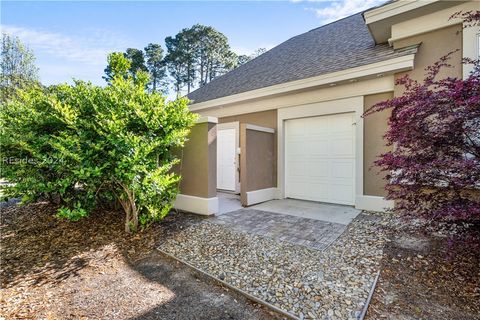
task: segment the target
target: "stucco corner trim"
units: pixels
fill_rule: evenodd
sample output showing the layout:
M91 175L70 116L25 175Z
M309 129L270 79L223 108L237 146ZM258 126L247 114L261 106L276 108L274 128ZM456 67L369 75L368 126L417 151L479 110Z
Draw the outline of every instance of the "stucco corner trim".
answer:
M182 194L178 194L174 204L174 208L180 210L198 214L203 215L213 215L219 213L219 202L218 197L206 198L199 197Z
M386 209L390 209L394 207L394 202L390 200L386 200L385 198L379 196L357 195L356 198L355 203L355 207L356 209L372 211L380 212L384 212Z
M246 192L247 203L247 207L248 206L275 199L277 195L277 189L275 188L265 188L267 189L262 189Z
M249 130L259 131L262 132L273 133L276 131L272 128L269 128L255 125L251 124L246 124L246 129Z
M202 123L213 123L217 124L218 122L218 118L210 116L202 116L197 120L197 124Z

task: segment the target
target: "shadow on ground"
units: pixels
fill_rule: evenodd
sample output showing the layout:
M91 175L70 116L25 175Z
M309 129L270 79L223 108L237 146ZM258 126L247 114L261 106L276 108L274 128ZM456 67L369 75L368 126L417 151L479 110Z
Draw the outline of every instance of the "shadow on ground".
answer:
M175 233L189 224L201 221L197 216L171 213L163 222L135 235L126 235L123 231L123 216L121 212L103 211L94 213L88 218L75 222L63 221L53 217L57 207L44 203L38 203L22 207L12 204L1 208L1 219L0 278L3 293L0 298L0 316L9 319L34 318L93 319L269 319L273 316L263 309L213 283L207 281L190 269L164 257L154 249L164 235Z

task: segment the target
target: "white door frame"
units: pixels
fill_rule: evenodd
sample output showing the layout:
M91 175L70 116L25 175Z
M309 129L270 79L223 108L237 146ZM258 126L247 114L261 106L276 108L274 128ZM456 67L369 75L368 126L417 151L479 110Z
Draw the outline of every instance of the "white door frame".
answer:
M285 198L285 134L284 123L286 120L327 115L332 115L342 113L355 112L355 124L356 129L355 134L355 181L354 185L355 203L356 208L359 201L358 197L363 197L363 141L364 135L362 114L364 113L364 107L363 96L357 97L349 98L296 106L278 109L277 127L278 127L277 141L278 145L278 173L277 178L278 194L279 198Z
M240 193L239 169L240 163L239 158L240 150L239 135L240 137L239 131L240 127L239 122L230 122L228 123L221 123L217 124L217 131L228 129L235 129L235 154L236 152L235 161L235 169L236 167L235 174L235 193Z

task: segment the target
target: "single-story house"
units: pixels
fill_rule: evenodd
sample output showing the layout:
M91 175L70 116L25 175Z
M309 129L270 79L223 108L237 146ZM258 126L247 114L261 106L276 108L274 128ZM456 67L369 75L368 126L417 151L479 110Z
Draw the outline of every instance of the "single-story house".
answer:
M362 117L365 110L379 102L402 94L402 87L395 85L395 80L407 74L418 80L423 79L425 67L432 64L446 54L457 49L450 61L453 67L442 71L441 76L463 77L471 71L461 63L462 57L479 58L479 27L463 28L462 20L449 18L455 13L480 9L479 1L409 1L390 1L385 4L317 28L291 38L247 63L201 87L188 95L192 102L190 109L203 117L191 132L191 138L184 150L181 170L183 178L176 204L179 209L205 214L212 214L218 211L217 191L222 190L240 194L242 205L246 206L273 199L291 198L348 205L361 209L380 211L393 204L385 199L383 174L371 166L376 157L387 150L383 137L388 125L388 112Z

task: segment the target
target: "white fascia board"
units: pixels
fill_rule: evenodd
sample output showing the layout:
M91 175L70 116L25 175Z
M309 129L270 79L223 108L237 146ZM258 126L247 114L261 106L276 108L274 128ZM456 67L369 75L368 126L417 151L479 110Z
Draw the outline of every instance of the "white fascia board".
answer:
M198 124L203 123L212 123L217 124L218 122L218 118L209 116L203 116L199 118L196 123Z
M391 38L387 40L391 46L396 41L421 34L458 24L460 24L464 21L461 18L449 19L455 12L460 12L474 11L480 9L480 3L467 2L465 3L460 3L457 6L449 7L439 11L435 11L429 14L396 23L391 26ZM464 31L470 30L472 28L465 28Z
M420 1L416 0L404 0L400 1L396 1L391 3L365 12L364 14L364 18L367 25L372 23L386 19L396 15L404 13L440 1L438 0L424 0Z
M246 129L251 130L264 132L269 133L273 133L276 131L272 128L269 128L255 125L251 124L246 124Z
M355 79L381 74L388 74L410 70L414 68L414 60L415 54L409 54L400 57L344 70L305 79L293 81L272 86L232 95L190 105L189 108L193 112L225 105L242 101L260 98L272 95L286 93L292 91L330 84Z

